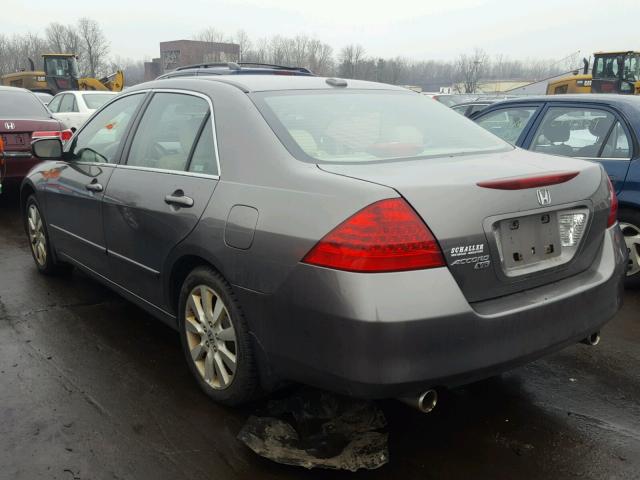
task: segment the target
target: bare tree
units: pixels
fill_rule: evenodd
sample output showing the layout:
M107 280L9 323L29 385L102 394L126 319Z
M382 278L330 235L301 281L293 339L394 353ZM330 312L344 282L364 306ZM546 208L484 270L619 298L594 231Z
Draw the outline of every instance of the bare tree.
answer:
M107 56L110 48L109 43L102 31L100 25L94 20L85 17L78 20L78 33L82 48L82 54L81 61L82 69L87 76L96 77L103 73L106 66Z
M358 78L358 67L364 58L365 52L364 48L358 44L353 44L346 46L341 49L339 58L341 63L340 68L340 75L349 78Z
M239 49L239 61L241 62L246 61L245 57L246 53L250 51L252 47L252 42L245 30L240 29L236 33L234 40L237 45L238 43Z
M217 43L222 43L227 42L227 38L224 32L220 31L213 27L209 27L201 31L193 36L194 40L206 42Z
M475 93L477 89L480 78L487 66L488 56L482 49L476 48L472 55L461 54L456 64L456 74L459 85L456 85L457 89L464 93Z

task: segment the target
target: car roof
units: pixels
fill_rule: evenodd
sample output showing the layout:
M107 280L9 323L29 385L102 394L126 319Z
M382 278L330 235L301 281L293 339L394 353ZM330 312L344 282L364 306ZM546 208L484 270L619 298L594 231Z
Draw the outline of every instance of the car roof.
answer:
M56 94L56 96L58 95L71 93L72 94L87 94L91 95L96 94L101 94L116 95L121 92L106 91L102 90L64 90L66 91L61 91Z
M560 95L543 95L529 96L503 100L498 103L502 106L512 104L536 102L559 102L596 103L623 106L632 106L640 109L640 97L632 95L608 94L562 94Z
M179 85L186 80L193 82L202 82L202 87L206 88L206 82L219 82L234 86L246 92L293 90L342 90L346 89L389 90L407 92L411 92L403 87L374 82L346 79L346 80L324 77L311 76L251 75L210 75L212 76L182 77L159 79L135 86L127 91L138 90L148 88L169 88L173 85ZM336 86L341 82L345 82L347 86Z
M247 62L225 62L219 63L198 64L179 67L171 71L158 76L157 79L164 79L182 76L187 76L194 75L198 76L203 75L221 75L228 74L232 75L255 74L290 75L300 75L309 76L314 74L309 69L302 67L292 67L279 65Z
M31 92L28 90L20 87L6 86L0 86L0 91L5 91L14 92L16 91Z

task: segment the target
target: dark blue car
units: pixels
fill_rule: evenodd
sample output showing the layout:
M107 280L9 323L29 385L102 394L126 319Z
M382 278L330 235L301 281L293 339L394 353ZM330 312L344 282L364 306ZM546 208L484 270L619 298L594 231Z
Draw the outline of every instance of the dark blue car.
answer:
M635 96L592 94L530 97L508 100L494 104L471 116L474 121L503 139L521 148L554 155L576 157L601 163L606 170L616 190L620 205L618 217L630 253L627 283L640 284L640 143L640 98Z

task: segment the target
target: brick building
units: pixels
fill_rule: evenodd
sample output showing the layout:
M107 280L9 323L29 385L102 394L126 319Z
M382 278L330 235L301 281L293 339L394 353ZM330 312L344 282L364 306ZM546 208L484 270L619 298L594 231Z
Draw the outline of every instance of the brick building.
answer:
M239 45L234 43L229 43L209 42L190 40L176 40L172 41L160 42L160 58L155 58L150 62L145 62L145 81L152 80L164 73L178 67L196 64L231 61L238 62L240 49Z

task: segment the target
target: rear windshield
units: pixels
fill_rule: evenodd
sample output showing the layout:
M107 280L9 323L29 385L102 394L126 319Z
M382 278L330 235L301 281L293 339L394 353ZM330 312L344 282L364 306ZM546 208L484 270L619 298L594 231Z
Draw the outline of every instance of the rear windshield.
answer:
M50 114L41 101L32 93L19 90L13 91L0 90L0 118L4 119L13 118L50 118Z
M114 95L106 94L83 94L82 96L84 101L88 108L93 110L97 109L114 97Z
M341 163L368 162L501 151L511 150L511 146L459 114L428 97L410 92L358 90L337 92L331 91L305 90L307 91L267 92L252 95L254 100L276 134L292 154L299 159L316 163Z

